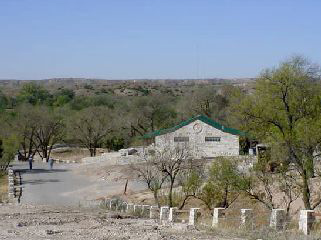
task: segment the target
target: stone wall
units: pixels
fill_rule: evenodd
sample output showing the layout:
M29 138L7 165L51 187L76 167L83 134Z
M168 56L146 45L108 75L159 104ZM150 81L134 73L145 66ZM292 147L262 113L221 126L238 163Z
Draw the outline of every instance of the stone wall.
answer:
M196 120L188 125L181 128L173 132L155 137L155 144L157 148L162 148L170 146L182 145L182 146L186 145L192 152L195 157L200 158L205 157L205 158L221 156L235 156L239 155L239 136L224 132L209 125L199 120ZM189 142L179 142L181 143L174 142L174 137L189 137ZM214 141L206 142L204 137L220 137L220 142Z

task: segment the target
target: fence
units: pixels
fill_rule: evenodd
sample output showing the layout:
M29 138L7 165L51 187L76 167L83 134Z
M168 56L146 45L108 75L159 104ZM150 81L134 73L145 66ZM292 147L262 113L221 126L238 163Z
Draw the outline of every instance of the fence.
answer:
M197 225L207 225L208 227L219 228L223 228L225 227L249 230L254 230L259 228L268 227L277 231L281 231L289 229L291 222L287 217L285 209L274 209L270 212L265 214L256 212L252 209L245 209L233 210L222 208L214 208L212 216L202 216L201 208L191 208L187 210L179 210L178 208L165 206L160 207L148 205L140 205L126 202L119 199L104 199L100 199L99 205L111 210L134 215L139 217L143 217L157 220L161 224L169 224L173 226L176 224L183 224L187 229L195 227ZM299 215L298 228L301 233L308 235L313 227L313 225L316 221L316 217L321 217L321 215L312 210L301 210Z
M9 166L7 170L8 172L8 196L9 202L13 202L18 201L16 202L20 203L20 199L22 194L22 188L18 186L22 185L21 184L21 176L20 172L16 171L15 171Z

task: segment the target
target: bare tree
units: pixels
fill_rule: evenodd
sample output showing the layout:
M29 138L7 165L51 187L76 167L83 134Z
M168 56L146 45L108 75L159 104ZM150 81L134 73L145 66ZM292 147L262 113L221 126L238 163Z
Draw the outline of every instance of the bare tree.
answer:
M7 119L7 124L12 132L14 134L15 134L19 143L19 151L18 149L19 159L26 160L34 156L37 150L36 136L36 132L38 124L38 120L35 116L34 111L34 107L30 105L27 104L20 106L17 110L14 118Z
M63 139L64 133L64 122L62 116L58 113L43 106L39 106L34 112L34 116L37 122L35 134L35 139L37 146L37 150L40 156L48 161L52 150L53 146Z
M69 123L69 127L72 131L73 137L81 142L83 146L85 146L90 152L90 156L96 156L96 149L100 146L102 142L108 135L112 130L112 117L111 110L105 107L89 107L78 112L73 116Z
M155 167L164 175L169 186L168 195L168 202L169 206L173 206L173 191L174 187L177 182L179 174L182 174L183 172L193 168L193 162L189 151L186 146L178 146L174 147L165 147L161 150L156 151L154 162Z
M158 195L159 191L162 187L166 179L166 176L156 168L155 161L155 156L151 155L144 154L142 158L142 162L138 164L131 164L131 167L138 176L141 179L145 182L149 190L153 192L154 199L157 205L160 207L160 203Z

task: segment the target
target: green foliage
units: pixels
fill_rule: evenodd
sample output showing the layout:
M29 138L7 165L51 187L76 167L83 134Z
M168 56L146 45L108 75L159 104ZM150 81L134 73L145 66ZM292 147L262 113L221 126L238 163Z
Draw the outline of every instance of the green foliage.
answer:
M9 103L9 101L7 97L3 94L1 90L0 91L0 112L7 108L7 107Z
M101 95L89 96L77 96L72 99L69 104L70 104L70 108L73 110L77 110L78 111L89 107L100 106L106 106L110 108L113 108L114 106L114 101L109 95L105 94Z
M227 208L233 202L234 202L239 195L241 190L245 184L244 179L237 169L237 164L229 158L221 157L215 159L211 166L209 170L209 175L208 180L205 184L200 195L200 197L203 201L210 209L214 207L223 207Z
M18 147L17 138L16 140L15 136L9 136L11 137L3 138L0 141L0 165L5 166L4 170L4 172L6 168L14 158L15 154L17 153Z
M85 84L84 87L84 89L90 90L94 90L94 87L93 86L89 84Z
M29 103L33 105L46 103L50 103L52 97L49 92L49 91L45 89L41 86L35 83L28 83L24 85L23 86L17 98L19 102L25 102Z
M309 186L309 178L314 176L314 153L318 152L319 144L321 141L321 109L320 98L321 94L320 83L320 71L319 67L311 63L302 57L294 57L280 64L278 68L265 70L255 84L255 91L250 95L239 95L239 98L234 100L233 111L238 117L239 121L243 123L243 128L260 141L274 148L271 151L279 153L271 155L272 159L280 164L286 165L293 162L302 179L302 190L303 200L307 209L312 208L311 203L311 186Z
M63 89L65 88L59 90L59 91L54 94L53 106L58 107L60 107L68 103L72 100L74 99L75 95L74 91L70 89Z
M105 147L111 150L117 151L123 148L124 148L125 142L123 138L119 138L119 137L114 136L112 137L108 139L107 138L104 144Z

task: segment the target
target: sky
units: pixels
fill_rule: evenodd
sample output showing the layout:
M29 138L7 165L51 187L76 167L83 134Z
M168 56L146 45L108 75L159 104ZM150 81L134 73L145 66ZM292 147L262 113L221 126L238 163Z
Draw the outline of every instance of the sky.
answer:
M37 79L71 77L114 79L159 78L218 78L256 77L263 69L275 66L281 61L295 54L303 55L315 62L321 64L321 1L317 0L145 0L0 0L0 79Z

